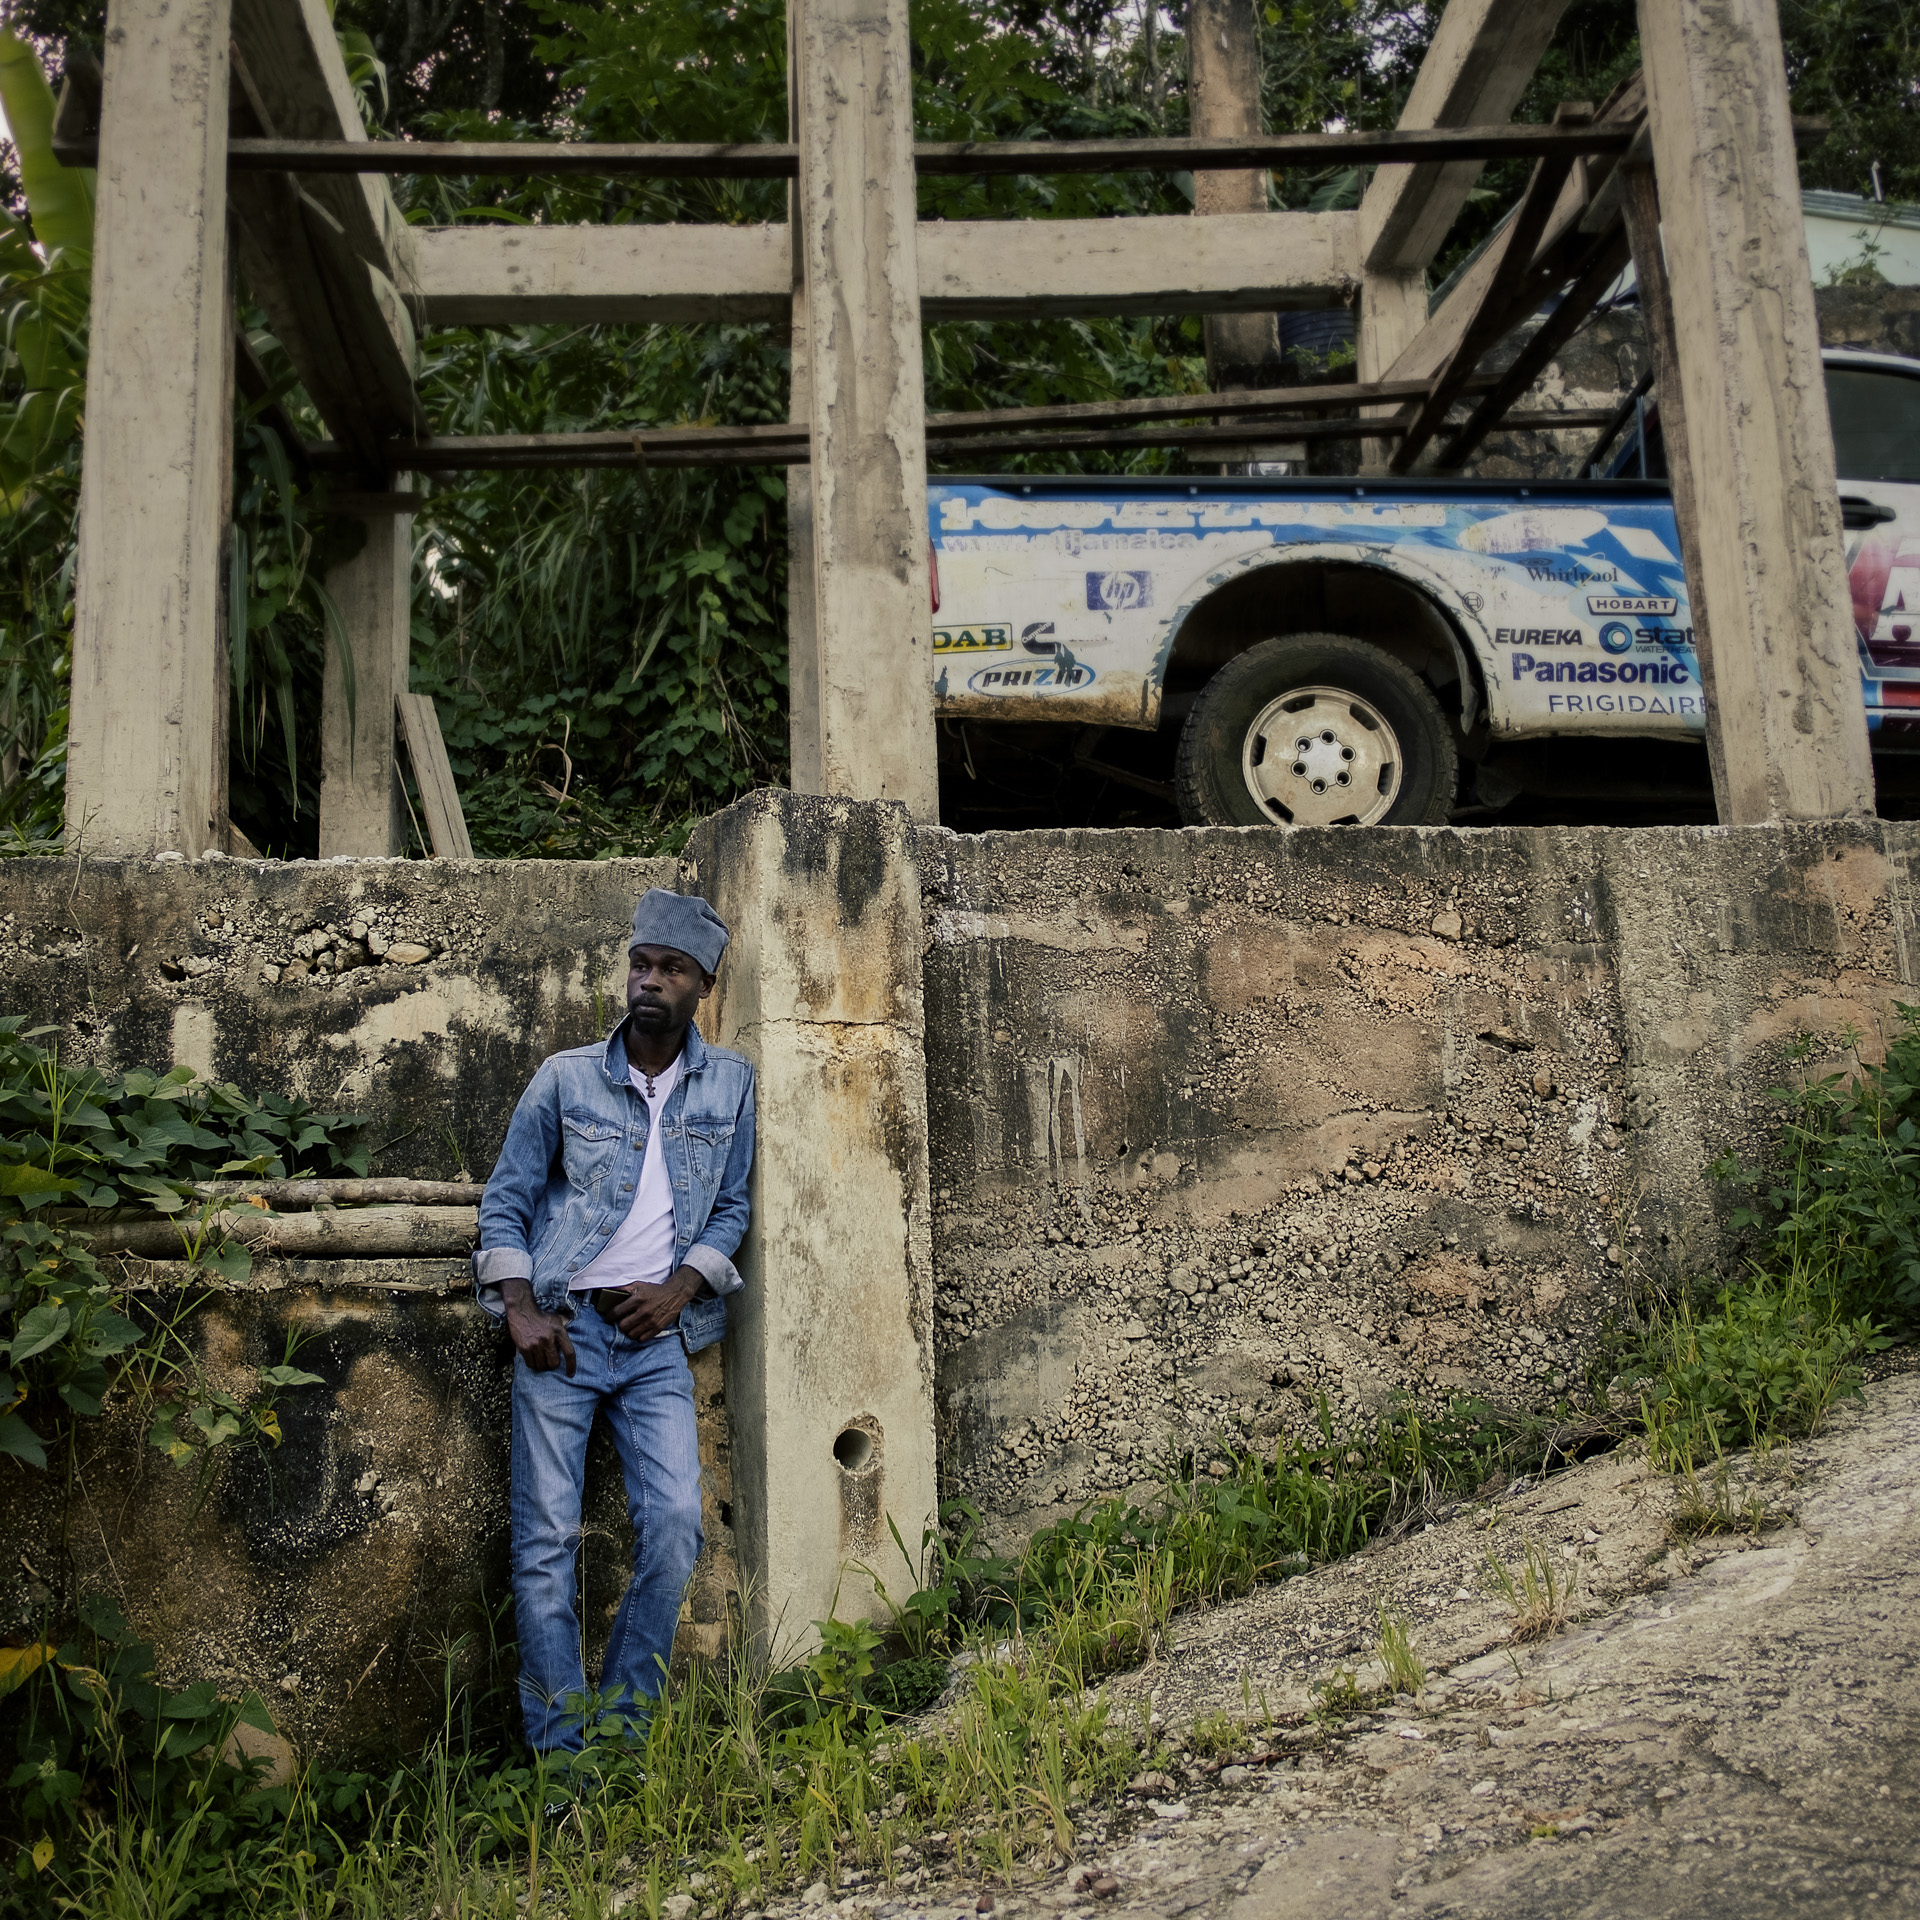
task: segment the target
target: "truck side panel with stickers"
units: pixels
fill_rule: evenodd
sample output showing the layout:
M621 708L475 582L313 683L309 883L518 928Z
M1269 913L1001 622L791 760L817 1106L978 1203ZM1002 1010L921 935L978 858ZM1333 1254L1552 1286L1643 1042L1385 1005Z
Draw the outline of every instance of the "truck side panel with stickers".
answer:
M1670 497L1663 481L1622 478L1563 482L1022 477L936 480L929 488L936 589L932 656L938 712L945 719L1151 730L1179 721L1174 787L1183 818L1219 824L1440 823L1457 805L1461 758L1482 764L1497 743L1560 736L1698 740L1706 705ZM1857 616L1869 598L1860 652L1869 723L1884 748L1920 714L1920 650L1906 661L1907 628L1882 610L1909 585L1920 557L1920 488L1897 479L1914 461L1889 445L1862 456L1882 472L1843 480ZM1894 401L1920 403L1920 366L1881 360L1870 371L1899 379ZM1829 356L1852 374L1868 356Z

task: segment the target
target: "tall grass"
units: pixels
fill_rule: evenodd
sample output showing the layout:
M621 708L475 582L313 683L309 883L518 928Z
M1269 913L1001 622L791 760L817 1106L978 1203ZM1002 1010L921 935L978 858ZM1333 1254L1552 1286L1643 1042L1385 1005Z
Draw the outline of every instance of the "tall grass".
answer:
M1114 1796L1152 1742L1145 1726L1117 1723L1096 1682L1150 1654L1180 1607L1224 1598L1347 1553L1407 1519L1434 1494L1471 1485L1529 1441L1479 1406L1432 1424L1399 1410L1363 1436L1336 1438L1323 1407L1316 1443L1173 1460L1156 1499L1097 1501L1005 1557L988 1552L965 1508L904 1558L908 1587L889 1635L864 1622L823 1622L821 1650L797 1666L768 1674L739 1652L695 1672L655 1710L642 1741L597 1740L572 1764L538 1763L483 1729L504 1718L449 1687L443 1732L421 1759L383 1774L310 1771L271 1789L209 1752L171 1775L165 1796L83 1790L26 1818L18 1792L11 1805L17 1896L25 1911L163 1915L511 1915L523 1895L573 1915L605 1912L616 1882L656 1920L662 1900L682 1887L721 1912L759 1903L774 1884L901 1872L900 1850L992 1874L1073 1855L1077 1811ZM150 1655L130 1639L92 1661L124 1677ZM163 1733L168 1701L149 1686L132 1718ZM940 1714L903 1717L951 1676ZM932 1676L909 1696L900 1675ZM63 1684L51 1667L31 1684Z

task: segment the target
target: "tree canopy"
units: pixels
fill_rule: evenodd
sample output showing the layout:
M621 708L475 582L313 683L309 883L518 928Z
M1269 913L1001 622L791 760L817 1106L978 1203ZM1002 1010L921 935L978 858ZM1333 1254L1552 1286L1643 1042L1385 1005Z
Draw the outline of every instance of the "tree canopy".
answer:
M786 772L785 483L776 470L469 474L434 484L416 521L413 684L435 694L479 852L581 856L673 846L698 815ZM785 137L784 0L338 0L335 19L375 135L474 139L765 140ZM7 312L0 403L0 824L28 847L60 833L74 532L84 400L89 223L44 157L47 82L68 37L98 44L104 13L97 0L17 0L0 82L19 146L0 215L0 303ZM1068 138L1185 130L1182 10L1144 0L913 0L915 112L924 139ZM323 582L357 525L326 511L324 488L296 486L287 450L256 408L236 414L233 666L232 812L256 845L290 855L315 848L319 675L335 621ZM523 326L428 333L422 391L436 432L546 432L786 418L789 349L775 327ZM1831 119L1831 136L1803 158L1806 183L1863 191L1920 197L1915 8L1904 0L1782 0L1796 107ZM929 406L984 407L1203 390L1200 325L1189 319L932 325L925 340ZM1442 10L1438 0L1274 0L1263 9L1264 113L1277 130L1393 124ZM422 222L750 222L785 218L779 182L397 180L407 217ZM1130 174L923 181L924 216L1071 219L1189 207L1189 177ZM1633 0L1574 0L1520 114L1544 120L1562 99L1599 99L1637 63ZM1274 176L1274 205L1354 205L1365 182L1355 170L1304 169ZM1511 201L1525 172L1490 168L1436 273L1463 257ZM248 333L302 432L322 431L258 308L242 304ZM1154 471L1177 458L1141 452L1076 463Z

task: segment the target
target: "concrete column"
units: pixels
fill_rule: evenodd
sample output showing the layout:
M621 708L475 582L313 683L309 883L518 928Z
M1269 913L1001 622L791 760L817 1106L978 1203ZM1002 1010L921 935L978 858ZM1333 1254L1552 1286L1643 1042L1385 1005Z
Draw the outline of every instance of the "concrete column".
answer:
M1359 382L1381 381L1427 323L1428 300L1424 267L1403 271L1364 273L1357 305L1356 332L1356 372ZM1395 442L1389 439L1361 441L1361 472L1385 474ZM1390 417L1402 410L1398 406L1361 409L1363 417Z
M355 699L350 728L345 681L336 641L330 637L323 685L319 851L322 858L343 854L370 857L404 854L408 844L408 818L396 755L395 693L406 691L409 683L412 514L379 514L365 518L366 542L357 555L329 572L324 583L346 627L354 667ZM393 482L396 491L408 491L405 475Z
M749 1632L762 1657L787 1658L834 1607L842 1619L885 1617L857 1561L879 1570L897 1596L904 1574L887 1523L915 1550L936 1509L933 1403L932 1287L919 876L905 808L763 791L700 824L688 846L683 886L708 896L734 932L704 1033L752 1058L759 1072L752 1230L738 1259L746 1284L730 1303L726 1399L733 1426L733 1520Z
M1777 15L1773 0L1641 0L1639 13L1652 139L1698 520L1699 572L1689 585L1711 631L1713 691L1707 718L1722 822L1744 824L1873 813L1874 793L1843 544L1836 478Z
M1188 11L1188 88L1191 132L1198 137L1258 136L1263 130L1258 26L1255 0L1190 0ZM1275 318L1272 313L1208 314L1203 322L1210 386L1217 391L1232 387L1262 387L1277 384L1282 363ZM1265 213L1269 205L1265 170L1195 171L1195 215Z
M798 103L799 202L812 454L813 631L792 630L795 679L817 679L817 707L810 718L796 706L793 724L811 726L815 739L796 745L795 770L828 794L903 801L918 820L937 819L923 381L907 0L797 0L804 83Z
M107 35L92 277L91 348L78 552L67 803L68 845L93 853L144 856L169 848L191 856L224 839L223 561L232 423L232 359L226 206L229 0L113 0Z
M808 465L787 468L790 761L789 784L793 791L816 794L825 791L820 720L820 656L817 638L813 541L812 480ZM791 298L789 312L790 386L789 421L802 424L811 423L811 382L807 343L805 266L798 183L788 186L788 236L791 246ZM799 141L805 85L805 50L800 29L803 0L790 0L787 10L789 140Z

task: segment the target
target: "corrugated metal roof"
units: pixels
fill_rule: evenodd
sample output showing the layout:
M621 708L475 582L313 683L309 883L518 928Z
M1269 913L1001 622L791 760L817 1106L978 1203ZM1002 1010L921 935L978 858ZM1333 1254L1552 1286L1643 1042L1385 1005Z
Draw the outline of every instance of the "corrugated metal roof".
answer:
M1841 220L1852 224L1872 227L1893 226L1920 230L1920 205L1895 202L1875 202L1863 196L1824 190L1806 190L1802 192L1803 213L1810 217Z

